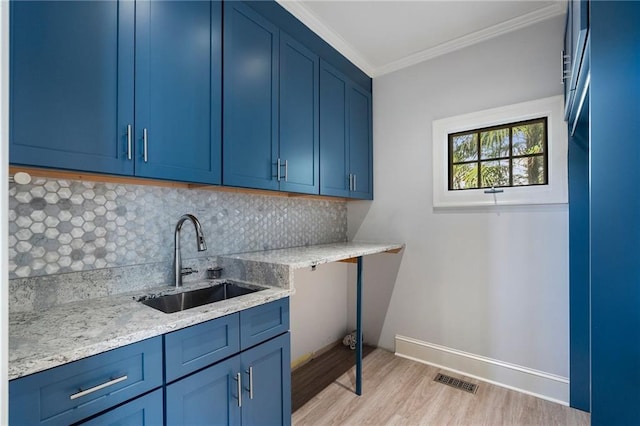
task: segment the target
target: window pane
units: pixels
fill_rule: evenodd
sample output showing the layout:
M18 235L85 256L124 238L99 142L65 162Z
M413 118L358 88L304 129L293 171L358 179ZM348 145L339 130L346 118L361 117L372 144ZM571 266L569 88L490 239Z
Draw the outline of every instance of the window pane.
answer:
M466 164L454 165L452 171L452 189L461 189L478 188L478 184L477 163L473 163L471 164Z
M472 134L461 135L452 137L453 153L453 161L454 163L470 161L477 159L477 133L470 133Z
M487 159L503 157L509 157L509 128L501 129L487 131L480 134L481 148L481 155L482 159Z
M509 186L509 160L500 160L498 161L487 161L481 162L481 171L482 187L490 187Z
M513 127L513 156L534 154L538 153L542 153L544 149L544 125L542 122L536 123Z
M532 157L513 159L513 185L517 186L537 184L545 184L544 157L542 156L536 156Z

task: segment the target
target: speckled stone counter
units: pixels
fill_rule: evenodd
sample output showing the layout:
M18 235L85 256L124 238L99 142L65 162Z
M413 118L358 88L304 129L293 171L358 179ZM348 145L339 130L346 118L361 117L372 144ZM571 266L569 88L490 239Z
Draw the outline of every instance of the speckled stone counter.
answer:
M272 288L239 297L170 314L166 314L136 301L137 297L150 293L149 291L117 295L60 305L42 312L24 312L11 314L9 321L9 376L10 380L156 336L276 300L288 296L291 292L286 289ZM204 282L185 286L184 291L214 285L216 282ZM162 294L172 292L164 286Z
M402 249L403 245L390 243L364 243L350 242L220 256L219 261L225 268L225 276L249 283L259 283L270 288L243 296L170 314L164 313L135 301L141 296L159 292L166 294L176 291L166 286L153 290L142 290L59 305L43 311L12 312L9 319L9 380L17 378L166 333L286 297L293 293L293 270L354 257ZM219 281L202 281L197 283L185 284L183 291L214 285Z
M294 289L294 270L371 254L387 252L397 252L403 248L405 244L391 243L345 242L328 244L262 251L219 256L218 263L232 276L237 277L242 281L263 283L270 286Z
M403 248L404 244L390 243L347 242L311 246L262 251L221 256L222 259L233 259L275 264L287 266L293 269L299 269L361 256L391 251L399 250Z

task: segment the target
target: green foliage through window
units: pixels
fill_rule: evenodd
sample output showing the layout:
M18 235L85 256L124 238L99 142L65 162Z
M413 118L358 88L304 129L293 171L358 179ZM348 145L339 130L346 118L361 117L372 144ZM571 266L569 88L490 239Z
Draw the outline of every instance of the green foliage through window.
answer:
M544 185L548 183L547 132L547 118L531 120L449 134L449 190L477 189L481 188Z

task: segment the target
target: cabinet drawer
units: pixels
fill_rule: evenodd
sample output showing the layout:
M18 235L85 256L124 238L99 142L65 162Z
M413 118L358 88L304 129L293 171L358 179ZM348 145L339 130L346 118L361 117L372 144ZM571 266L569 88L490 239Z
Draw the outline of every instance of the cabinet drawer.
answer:
M165 335L166 381L168 383L186 375L237 353L240 349L239 338L239 322L238 313L230 315L186 328Z
M253 308L240 312L240 341L241 349L244 350L285 332L289 330L289 298L285 298L263 305L257 306Z
M155 426L163 424L163 389L158 389L146 395L133 400L119 407L99 415L86 422L80 423L84 426Z
M69 424L81 420L162 385L162 337L156 337L35 374L9 382L10 410L10 423L18 425L26 424L35 425Z

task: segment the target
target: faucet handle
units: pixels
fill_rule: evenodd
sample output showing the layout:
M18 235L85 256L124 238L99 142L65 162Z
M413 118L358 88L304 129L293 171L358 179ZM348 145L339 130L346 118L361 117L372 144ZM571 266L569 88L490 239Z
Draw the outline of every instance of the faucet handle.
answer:
M199 271L189 267L185 268L182 268L181 271L181 275L189 275L194 273L198 273Z

